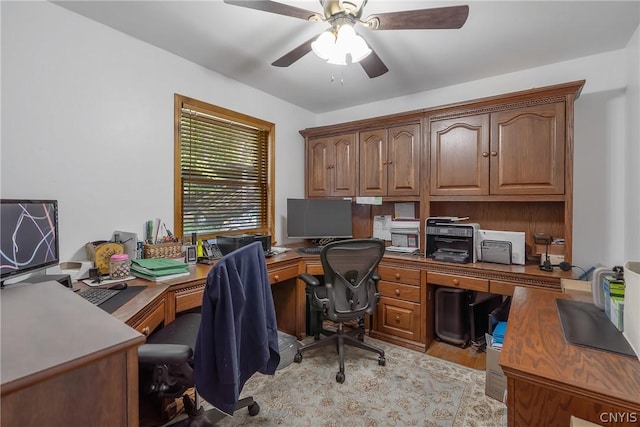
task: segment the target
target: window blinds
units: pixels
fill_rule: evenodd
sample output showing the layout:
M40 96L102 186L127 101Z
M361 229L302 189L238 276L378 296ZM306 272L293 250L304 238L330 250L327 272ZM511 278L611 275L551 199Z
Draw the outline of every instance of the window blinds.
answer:
M214 116L196 107L183 105L181 113L180 134L183 230L184 234L195 232L201 235L234 230L244 232L268 228L268 130L256 128Z

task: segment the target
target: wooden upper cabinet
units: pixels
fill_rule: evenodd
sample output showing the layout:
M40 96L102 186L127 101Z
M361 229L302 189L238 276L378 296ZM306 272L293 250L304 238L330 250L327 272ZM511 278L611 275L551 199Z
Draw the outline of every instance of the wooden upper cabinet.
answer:
M491 194L505 195L516 194L564 194L565 170L565 102L558 102L492 113L491 120L490 182L491 186Z
M432 121L430 134L431 166L430 195L459 195L476 196L489 194L489 132L489 114L482 114L451 119Z
M360 132L359 137L359 172L360 176L359 195L364 196L408 196L419 195L419 189L420 128L418 124L407 125L369 131Z
M355 133L336 136L310 139L307 144L307 164L306 171L307 193L308 197L324 197L335 196L352 197L356 195L356 165L357 155Z
M431 121L430 139L431 169L430 194L446 196L527 195L563 195L565 190L565 102L557 102L456 118Z

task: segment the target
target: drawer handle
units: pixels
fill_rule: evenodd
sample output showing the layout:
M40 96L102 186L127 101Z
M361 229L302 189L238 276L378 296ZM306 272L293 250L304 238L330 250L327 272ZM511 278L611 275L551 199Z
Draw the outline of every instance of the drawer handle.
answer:
M142 330L141 333L145 336L149 336L150 332L150 330L149 326L145 326Z
M458 286L460 283L458 279L453 279L453 281L452 281L455 286Z
M278 282L279 280L279 275L275 274L277 275L274 275L274 281Z
M398 324L400 321L400 317L399 315L395 317L395 320Z
M400 289L396 289L395 291L395 295L398 296L399 296L401 292L400 293Z
M396 280L399 280L401 276L400 273L396 273L395 276Z

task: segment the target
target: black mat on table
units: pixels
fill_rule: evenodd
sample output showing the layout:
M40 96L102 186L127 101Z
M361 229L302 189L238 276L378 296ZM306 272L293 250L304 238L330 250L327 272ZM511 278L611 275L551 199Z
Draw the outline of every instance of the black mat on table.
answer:
M611 322L604 311L600 309L591 303L562 299L556 299L556 303L566 341L572 344L594 348L629 356L637 357L632 348L623 335Z
M108 313L112 313L131 299L140 292L146 288L146 286L128 286L126 289L122 290L117 294L98 306L98 307L102 309Z

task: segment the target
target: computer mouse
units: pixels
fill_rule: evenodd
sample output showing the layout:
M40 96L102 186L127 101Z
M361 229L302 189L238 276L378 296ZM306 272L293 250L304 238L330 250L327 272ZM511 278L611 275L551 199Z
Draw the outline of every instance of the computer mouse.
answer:
M113 290L123 290L127 288L127 284L123 282L119 283L117 283L109 287L108 289Z

